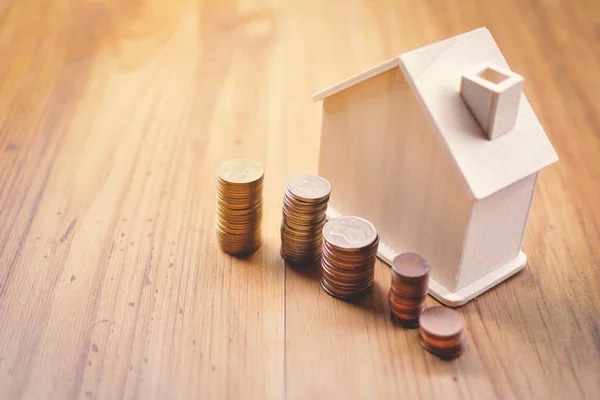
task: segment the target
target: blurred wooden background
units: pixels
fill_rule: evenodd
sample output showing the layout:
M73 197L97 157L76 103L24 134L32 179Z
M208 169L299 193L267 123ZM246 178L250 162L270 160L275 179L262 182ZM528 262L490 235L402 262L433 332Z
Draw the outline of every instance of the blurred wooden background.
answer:
M598 0L335 0L271 1L113 0L10 0L0 2L0 399L129 398L505 398L596 398L600 397L600 10ZM286 269L279 255L279 228L284 182L295 174L317 172L321 104L312 104L310 94L397 54L482 26L490 29L512 68L526 77L525 91L562 160L541 174L524 244L530 262L525 271L460 309L465 318L469 340L467 352L454 362L441 361L420 348L416 332L391 325L386 301L390 278L388 266L378 263L374 292L358 304L343 303L324 294L318 285L318 269ZM214 172L220 161L241 156L260 160L266 168L264 247L248 260L236 260L218 251L214 229Z

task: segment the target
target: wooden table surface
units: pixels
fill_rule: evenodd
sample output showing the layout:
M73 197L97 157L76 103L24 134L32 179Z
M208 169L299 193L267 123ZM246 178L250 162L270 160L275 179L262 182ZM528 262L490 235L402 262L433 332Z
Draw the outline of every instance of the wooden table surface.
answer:
M109 0L1 1L0 6L0 399L131 398L476 398L599 398L600 389L600 6L597 0L273 1ZM420 348L416 331L393 326L388 315L389 268L378 261L374 291L362 301L347 304L329 297L319 287L317 266L301 270L286 268L279 255L279 228L284 184L292 175L317 172L321 105L312 103L310 94L395 55L484 25L489 27L512 68L526 77L525 91L561 159L541 174L523 245L530 262L523 272L459 309L466 321L469 344L465 355L451 362L439 360ZM266 168L263 247L248 260L235 259L218 251L214 226L214 175L222 160L245 156L261 161Z

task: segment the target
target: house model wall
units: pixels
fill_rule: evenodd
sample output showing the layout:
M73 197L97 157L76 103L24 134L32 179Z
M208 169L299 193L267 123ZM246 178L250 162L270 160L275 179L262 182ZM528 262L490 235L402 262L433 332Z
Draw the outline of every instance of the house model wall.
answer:
M334 190L330 203L329 217L356 214L373 222L381 234L380 257L389 263L397 253L412 251L423 255L431 264L430 293L449 306L459 306L522 269L527 259L520 249L539 170L558 159L523 92L523 78L511 72L488 30L483 28L400 56L314 95L315 101L323 100L322 134L319 173L331 182Z

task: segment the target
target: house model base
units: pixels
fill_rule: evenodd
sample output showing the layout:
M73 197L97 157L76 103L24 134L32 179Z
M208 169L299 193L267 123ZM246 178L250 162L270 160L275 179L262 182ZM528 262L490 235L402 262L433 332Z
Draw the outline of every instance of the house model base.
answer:
M524 268L527 259L525 253L520 251L516 258L494 269L490 272L482 277L455 292L450 291L439 283L434 279L430 278L429 283L429 294L445 305L451 307L457 307L461 306L520 271ZM384 262L391 266L392 262L396 255L406 252L400 249L393 250L380 240L377 256ZM343 216L336 210L329 205L327 212L327 218L331 219Z

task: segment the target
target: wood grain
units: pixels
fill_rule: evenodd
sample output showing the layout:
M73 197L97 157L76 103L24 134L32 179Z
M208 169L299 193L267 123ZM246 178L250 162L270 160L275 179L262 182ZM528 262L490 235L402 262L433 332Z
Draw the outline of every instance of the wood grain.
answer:
M385 396L408 398L597 398L600 393L600 294L600 135L600 47L599 43L600 9L594 0L421 1L326 1L61 0L13 0L0 3L0 398L285 398ZM486 24L514 70L526 76L525 92L562 160L540 174L524 245L530 263L523 272L459 310L465 318L469 342L465 355L452 362L442 362L419 348L416 331L392 326L385 301L390 282L390 269L378 262L375 291L361 302L350 304L331 299L318 288L318 269L285 269L279 255L279 226L284 182L295 174L317 172L321 105L312 103L311 94L397 54ZM264 247L248 260L237 260L218 251L214 229L214 172L220 161L241 156L257 159L265 165Z

